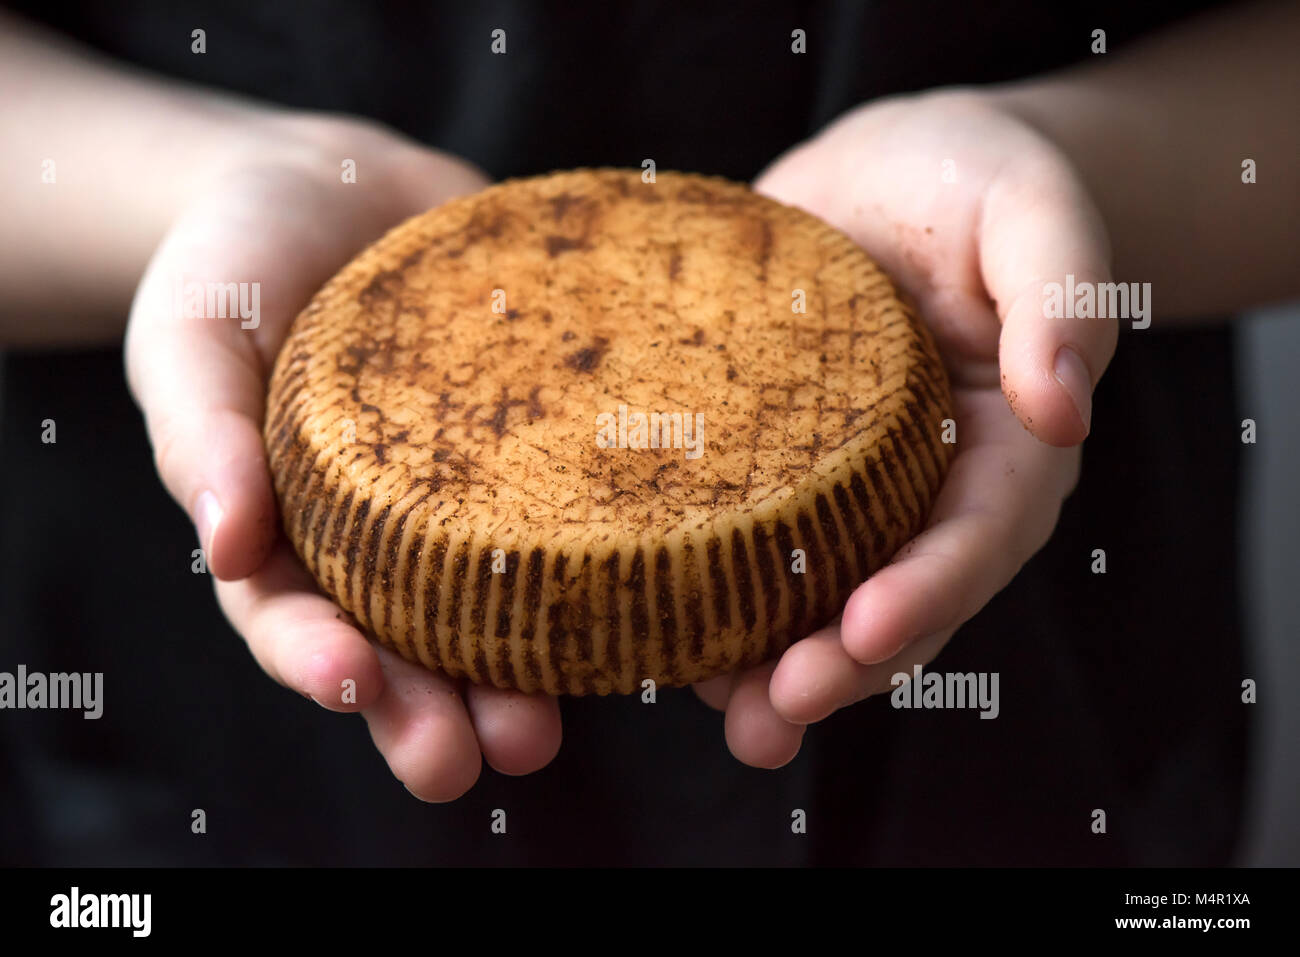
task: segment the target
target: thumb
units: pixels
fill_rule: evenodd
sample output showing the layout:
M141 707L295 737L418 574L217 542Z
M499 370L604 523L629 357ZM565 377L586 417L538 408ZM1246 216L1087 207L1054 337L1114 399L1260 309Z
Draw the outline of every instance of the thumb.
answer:
M205 281L237 282L252 278L214 267L202 268L169 237L145 273L133 304L125 345L128 382L144 414L158 472L167 490L194 521L209 570L220 580L245 578L260 566L276 537L276 515L260 428L264 399L262 372L250 332L242 329L238 312L231 318L194 318L177 309L175 290L181 282Z
M1109 241L1099 213L1073 174L1061 164L1041 160L1033 168L1010 167L988 188L980 218L978 253L982 279L1001 321L999 360L1003 394L1022 424L1039 439L1053 446L1074 446L1085 438L1091 427L1092 391L1115 352L1119 329L1115 318L1064 318L1074 311L1052 309L1054 292L1068 296L1070 284L1101 284L1111 279Z
M132 306L125 343L127 381L143 412L158 471L166 488L195 524L210 572L223 581L245 578L261 566L276 539L278 523L262 435L267 368L292 318L345 253L326 240L341 232L298 210L313 208L314 193L290 193L307 188L302 181L257 174L198 197L175 222L146 269ZM279 215L271 220L261 214L279 196ZM199 291L202 303L189 301L190 291Z

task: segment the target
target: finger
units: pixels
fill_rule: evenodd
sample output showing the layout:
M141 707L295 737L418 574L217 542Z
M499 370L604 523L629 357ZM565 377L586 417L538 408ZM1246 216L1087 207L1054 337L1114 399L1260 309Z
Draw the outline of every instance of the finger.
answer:
M1059 515L1060 505L1077 478L1078 450L1050 449L1022 430L995 391L976 396L958 392L958 418L971 439L954 460L931 515L930 526L900 550L891 563L875 573L848 598L842 616L842 641L849 656L866 665L885 661L919 638L955 628L976 614L990 598L1007 585L1023 565L1048 539Z
M540 694L528 694L485 686L469 685L466 695L468 709L483 757L492 768L504 774L521 775L535 772L550 763L559 751L562 737L560 708L556 697Z
M730 694L732 681L732 674L725 674L704 681L695 683L693 689L700 700L708 706L719 711L725 711Z
M283 540L260 569L240 582L216 582L217 597L231 625L244 637L260 667L277 682L307 696L332 711L356 712L376 700L383 689L383 678L375 648L346 620L338 607L317 592L313 581Z
M462 695L456 686L443 676L406 661L388 649L378 648L384 675L384 689L377 701L363 711L374 743L397 778L420 800L437 803L451 801L465 794L479 778L482 762L479 747Z
M893 677L899 673L911 674L913 664L928 665L952 636L952 630L922 639L907 646L887 661L872 665L864 665L854 660L843 647L840 626L826 628L791 646L778 662L771 681L770 696L773 708L780 717L794 724L807 725L824 719L839 709L888 690L893 686Z
M477 778L480 766L478 744L458 692L449 681L372 644L342 618L339 608L314 591L311 580L283 541L265 564L244 582L217 582L218 596L231 623L245 636L258 663L273 678L335 711L363 711L376 744L399 779L421 800L451 800L469 789Z
M743 763L757 768L776 769L788 763L797 755L805 728L787 721L773 709L769 695L769 684L776 663L769 663L734 674L724 725L727 744L734 756Z
M851 658L845 650L841 637L841 628L837 623L812 634L788 648L779 660L772 676L769 693L771 703L779 718L794 724L805 725L821 720L846 703L857 689L868 685L880 666L864 665Z
M156 466L165 486L194 522L209 570L218 579L235 580L245 577L262 563L276 536L276 515L260 428L262 385L259 378L227 344L211 342L205 332L191 337L178 335L172 330L159 330L139 363L135 377Z
M197 270L212 280L239 280L240 274L215 264L206 269L185 252L184 225L179 235L161 248L143 280L134 303L126 341L127 378L144 415L158 471L168 491L196 525L209 569L217 578L231 580L245 577L260 565L275 539L275 509L261 433L265 386L259 358L239 318L188 318L177 310L175 290L182 275L193 281Z
M1119 330L1115 318L1071 318L1074 303L1065 301L1070 289L1110 282L1110 247L1099 213L1072 173L1048 159L1034 163L1010 167L988 188L978 231L981 276L1003 324L998 348L1003 391L1012 410L1031 433L1050 445L1071 446L1081 442L1091 428L1092 390L1114 354Z

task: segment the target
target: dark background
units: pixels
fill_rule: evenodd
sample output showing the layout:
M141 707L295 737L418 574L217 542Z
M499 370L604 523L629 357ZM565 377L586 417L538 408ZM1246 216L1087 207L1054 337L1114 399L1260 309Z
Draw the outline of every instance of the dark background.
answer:
M1235 578L1238 432L1228 331L1127 334L1098 392L1081 482L1050 545L951 643L934 668L1001 672L1002 716L982 722L971 712L897 712L877 698L812 728L797 760L777 773L743 768L725 751L721 718L685 691L664 691L653 708L636 699L565 699L565 745L550 768L522 779L485 772L469 796L449 806L421 806L391 777L359 717L331 715L266 680L217 610L208 578L190 573L194 532L154 475L140 416L127 397L118 352L5 355L0 417L0 670L104 671L105 716L97 722L58 711L0 713L0 861L7 863L595 863L1227 863L1239 834L1248 728L1239 698L1243 659ZM296 106L367 114L503 176L590 165L657 165L751 179L769 160L857 102L893 92L1027 76L1087 56L1092 28L1104 26L1112 50L1185 10L1178 4L647 4L278 4L254 12L223 4L34 5L28 12L112 55L160 72ZM489 32L507 29L509 54L489 56ZM509 836L489 833L491 809L508 810ZM808 30L808 54L788 54L793 28ZM790 834L791 809L808 811L809 834ZM1109 834L1089 832L1091 809L1107 809ZM1107 548L1108 575L1090 574L1090 552ZM208 834L190 834L191 809L207 810ZM57 420L59 443L40 444L40 421ZM207 29L207 54L190 54L192 28Z

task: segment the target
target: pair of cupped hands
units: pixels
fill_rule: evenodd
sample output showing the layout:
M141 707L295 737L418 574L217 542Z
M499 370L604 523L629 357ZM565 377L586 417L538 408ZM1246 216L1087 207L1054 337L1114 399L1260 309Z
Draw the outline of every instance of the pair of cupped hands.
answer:
M737 759L754 767L779 768L797 755L806 727L863 698L889 690L891 676L928 663L1047 540L1079 473L1079 445L1089 431L1092 390L1114 352L1118 329L1113 321L1043 318L1044 283L1109 279L1109 246L1102 220L1067 158L1039 133L977 92L943 91L862 106L777 159L754 184L758 191L813 213L850 235L904 288L937 338L954 389L957 453L925 530L851 595L837 621L791 646L779 660L702 683L694 689L706 704L725 713L725 740ZM371 241L405 218L488 184L474 167L360 120L290 116L276 122L277 146L207 185L175 221L145 271L133 304L125 342L128 383L142 408L162 481L195 523L221 607L268 675L332 711L360 711L392 772L420 799L447 802L472 788L485 761L501 773L520 775L544 768L561 747L561 719L557 699L450 681L367 641L321 593L281 534L261 434L268 373L293 318L325 280ZM262 281L260 324L180 318L173 303L174 284L184 280ZM342 160L356 161L356 184L341 181ZM342 694L350 678L356 698Z

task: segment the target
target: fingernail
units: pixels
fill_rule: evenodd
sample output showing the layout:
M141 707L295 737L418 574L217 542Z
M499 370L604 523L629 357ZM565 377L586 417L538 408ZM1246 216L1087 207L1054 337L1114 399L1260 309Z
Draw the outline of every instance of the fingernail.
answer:
M1054 373L1057 381L1063 386L1070 397L1085 428L1085 433L1090 430L1092 380L1086 364L1082 358L1072 347L1065 345L1060 348L1055 356Z
M214 493L205 490L201 493L196 501L195 510L195 523L199 534L200 546L210 561L212 537L223 516L223 511Z

